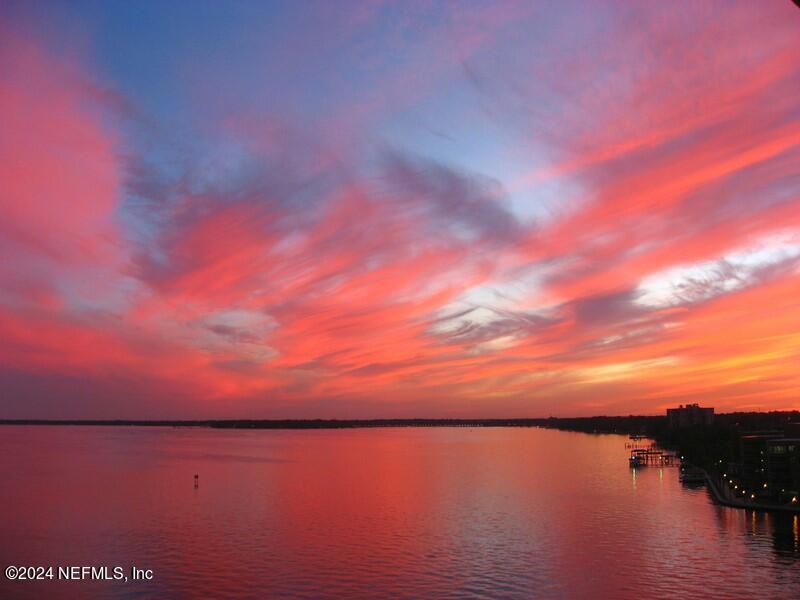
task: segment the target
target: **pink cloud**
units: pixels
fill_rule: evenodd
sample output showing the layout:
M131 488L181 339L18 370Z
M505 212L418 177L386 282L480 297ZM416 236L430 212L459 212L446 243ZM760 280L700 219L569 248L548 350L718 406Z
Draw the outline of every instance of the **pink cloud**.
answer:
M430 57L414 53L397 69L383 70L368 94L322 115L318 133L274 115L264 120L245 114L211 129L223 138L196 151L218 154L207 163L192 156L157 173L124 131L141 124L110 119L104 88L74 56L54 56L13 31L3 32L0 53L0 108L9 133L0 139L0 246L6 259L0 267L0 362L21 397L33 388L30 378L56 387L94 381L103 390L119 390L121 381L138 383L118 401L126 415L158 416L158 405L220 416L514 416L600 412L654 412L675 401L712 399L722 407L755 406L796 407L798 343L797 262L792 241L800 228L797 47L781 10L737 6L713 16L700 6L695 17L650 6L611 11L611 27L601 35L585 22L587 48L563 48L548 62L514 54L513 68L483 57L505 56L508 32L525 11L490 9L479 22L452 16L445 36L423 36ZM364 165L350 145L374 135L373 123L430 98L439 82L463 79L466 59L485 100L523 156L530 138L548 147L552 159L511 182L452 163L398 150L384 151ZM581 199L545 222L524 222L510 207L509 197L551 179L575 182ZM640 302L648 283L676 269L687 270L681 290L660 305ZM375 13L367 10L328 42L345 45L359 28L369 28ZM786 257L774 239L788 235ZM388 43L403 46L402 27Z

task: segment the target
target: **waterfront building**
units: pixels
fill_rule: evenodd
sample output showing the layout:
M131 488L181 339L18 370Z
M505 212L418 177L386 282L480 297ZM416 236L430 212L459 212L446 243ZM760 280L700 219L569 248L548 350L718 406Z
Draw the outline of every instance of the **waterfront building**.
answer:
M756 490L761 495L766 495L773 489L769 486L763 487L769 482L768 469L768 458L767 454L768 446L771 441L785 437L782 432L759 432L741 436L739 446L741 462L733 469L729 468L728 472L736 474L746 489Z
M768 440L766 444L766 458L767 484L772 496L776 497L781 502L797 496L800 491L800 438L792 438L783 437Z
M714 407L701 407L697 404L689 404L685 406L683 404L676 408L671 408L666 411L667 415L668 425L671 429L675 429L698 425L709 425L713 424L714 416Z

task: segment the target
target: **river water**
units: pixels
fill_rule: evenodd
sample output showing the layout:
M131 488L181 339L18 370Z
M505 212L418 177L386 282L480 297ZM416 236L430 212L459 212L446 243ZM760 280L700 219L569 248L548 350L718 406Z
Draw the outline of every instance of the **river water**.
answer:
M273 431L113 427L6 427L0 427L0 566L54 566L53 581L0 581L1 598L157 598L228 597L259 598L473 598L694 598L800 598L800 548L797 518L718 507L704 489L682 487L675 468L628 468L624 436L582 434L530 428L403 428L347 430ZM130 580L58 580L58 568L77 566L119 568ZM152 572L152 579L131 580L132 567Z

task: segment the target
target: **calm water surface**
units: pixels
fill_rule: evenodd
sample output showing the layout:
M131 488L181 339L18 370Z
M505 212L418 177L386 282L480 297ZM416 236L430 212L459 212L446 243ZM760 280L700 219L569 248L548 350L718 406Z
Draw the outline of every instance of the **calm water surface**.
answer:
M0 565L105 565L153 569L154 580L141 582L0 582L1 598L320 597L689 598L800 598L800 550L797 519L714 506L704 489L688 489L678 482L676 469L628 469L624 438L532 429L412 428L313 431L239 431L155 428L0 427ZM200 475L198 489L193 486L194 472Z

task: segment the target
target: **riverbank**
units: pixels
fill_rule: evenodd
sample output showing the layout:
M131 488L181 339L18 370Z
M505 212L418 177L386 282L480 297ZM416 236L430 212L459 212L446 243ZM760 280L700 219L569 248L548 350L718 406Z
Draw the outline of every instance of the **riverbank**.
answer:
M737 498L732 495L728 486L716 480L704 470L707 488L715 502L721 505L737 508L765 511L792 513L800 513L800 506L792 506L775 504L741 499Z

